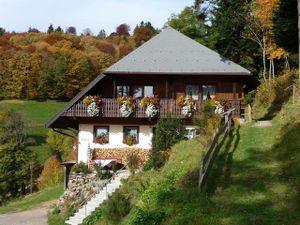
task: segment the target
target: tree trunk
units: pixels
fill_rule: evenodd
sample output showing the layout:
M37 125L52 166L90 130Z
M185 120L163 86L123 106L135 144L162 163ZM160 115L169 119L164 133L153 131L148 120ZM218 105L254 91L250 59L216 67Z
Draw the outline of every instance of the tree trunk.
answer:
M298 43L299 51L299 55L298 59L299 58L298 66L299 72L298 70L299 78L300 81L300 0L297 0L298 6Z
M266 64L266 50L265 37L263 37L263 44L262 48L263 54L263 77L265 82L267 81L266 76L266 69L267 71ZM297 0L299 1L300 1L300 0Z

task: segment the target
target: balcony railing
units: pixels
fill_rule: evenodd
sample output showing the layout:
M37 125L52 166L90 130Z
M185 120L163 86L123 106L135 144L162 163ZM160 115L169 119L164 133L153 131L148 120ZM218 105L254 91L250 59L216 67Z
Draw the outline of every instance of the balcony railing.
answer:
M171 116L172 117L180 118L184 118L181 112L182 108L176 104L176 99L159 99L159 111L157 117L162 118ZM100 115L97 117L110 118L122 118L117 101L117 99L109 98L103 98L100 107ZM71 107L71 108L64 113L64 116L69 117L91 117L87 112L87 105L80 102ZM136 101L135 108L133 114L129 117L140 118L147 118L144 107L140 105L138 101ZM240 114L240 100L231 100L231 107L235 108L234 115L239 116ZM197 118L201 115L199 109L202 101L196 101L197 110L193 112L193 117Z

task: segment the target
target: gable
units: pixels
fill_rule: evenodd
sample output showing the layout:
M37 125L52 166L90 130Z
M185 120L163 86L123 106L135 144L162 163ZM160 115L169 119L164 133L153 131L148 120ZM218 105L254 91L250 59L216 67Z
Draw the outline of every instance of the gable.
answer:
M233 75L251 75L250 71L227 59L210 49L204 46L175 30L171 28L167 28L153 38L107 69L105 73L144 74L144 73L163 74L209 74L224 75L228 74Z

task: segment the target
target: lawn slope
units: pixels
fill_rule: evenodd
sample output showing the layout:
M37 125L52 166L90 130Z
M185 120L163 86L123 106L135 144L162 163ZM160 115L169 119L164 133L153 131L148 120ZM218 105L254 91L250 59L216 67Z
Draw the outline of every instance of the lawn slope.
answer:
M21 115L24 122L27 135L33 142L29 147L29 148L36 153L37 159L36 157L37 162L43 164L50 156L50 152L48 147L46 143L46 138L48 130L45 127L45 123L53 116L66 104L65 102L49 101L33 101L11 100L4 100L0 102L0 107L6 107L11 108L17 111Z
M300 162L300 120L299 103L293 105L289 102L284 106L279 114L273 119L272 127L258 128L252 124L243 126L235 129L225 143L218 156L209 177L203 193L199 193L197 189L197 183L200 154L205 150L197 140L184 141L174 146L170 159L160 171L150 171L144 172L129 179L117 193L90 217L85 220L85 224L132 224L157 225L155 224L172 225L182 224L189 225L205 224L217 225L288 224L299 224L300 218Z

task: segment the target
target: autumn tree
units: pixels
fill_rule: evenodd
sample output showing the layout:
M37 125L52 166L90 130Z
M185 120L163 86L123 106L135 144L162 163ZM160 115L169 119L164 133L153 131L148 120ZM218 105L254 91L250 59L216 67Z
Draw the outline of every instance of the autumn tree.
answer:
M131 27L127 24L120 24L116 29L116 33L121 36L129 36L130 28Z
M47 33L49 33L49 34L54 32L54 28L52 24L50 24L50 26L48 28Z
M73 26L68 27L66 28L66 32L64 33L69 34L76 35L76 28Z
M36 28L29 27L28 32L29 33L39 33L40 31Z
M152 30L149 28L142 22L141 24L134 29L133 36L137 47L138 46L139 46L153 37L154 34Z

